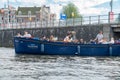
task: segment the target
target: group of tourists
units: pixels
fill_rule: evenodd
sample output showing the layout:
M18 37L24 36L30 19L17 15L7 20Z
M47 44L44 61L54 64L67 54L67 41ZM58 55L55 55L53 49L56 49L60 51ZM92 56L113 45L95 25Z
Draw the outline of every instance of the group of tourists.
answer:
M100 31L95 38L96 39L92 39L87 43L90 44L114 44L115 42L114 38L112 37L110 41L106 41L108 40L103 36L103 32L101 31ZM75 42L83 44L86 44L86 40L85 42L82 38L80 40L74 39L74 40L70 37L73 35L69 34L64 38L64 42Z
M97 35L95 39L93 40L99 44L114 44L115 42L114 38L112 37L110 41L106 41L108 40L103 36L103 32L101 30Z
M112 37L110 41L106 41L108 40L103 36L103 32L101 30L97 35L95 39L92 39L87 43L92 44L114 44L115 42L114 38ZM63 39L63 42L72 42L77 43L86 44L86 40L85 42L82 38L78 40L79 39L73 39L72 35L73 36L71 33L66 34L68 35ZM48 37L47 39L46 36L44 36L41 38L42 40L53 41L57 41L58 39L59 38L52 36L54 35L50 35L49 39ZM31 34L30 34L26 31L24 31L24 35L22 35L19 33L18 32L17 37L24 37L31 38L32 37Z
M18 32L16 36L19 37L26 37L31 38L32 37L31 34L30 34L26 31L24 31L24 35L22 35L19 33Z

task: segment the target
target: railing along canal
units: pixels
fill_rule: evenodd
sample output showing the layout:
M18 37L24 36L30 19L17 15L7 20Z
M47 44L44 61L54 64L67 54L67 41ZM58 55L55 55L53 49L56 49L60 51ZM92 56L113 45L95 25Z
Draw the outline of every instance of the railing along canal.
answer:
M38 28L45 27L43 28L48 27L62 27L73 26L88 25L92 25L107 24L116 23L120 23L120 13L118 14L114 14L112 20L110 19L110 15L102 15L94 16L90 16L79 18L74 18L63 20L58 19L58 20L43 21L34 21L30 22L32 21L28 22L13 22L8 24L6 23L7 24L0 23L0 28L1 30L6 29L12 29L27 28Z

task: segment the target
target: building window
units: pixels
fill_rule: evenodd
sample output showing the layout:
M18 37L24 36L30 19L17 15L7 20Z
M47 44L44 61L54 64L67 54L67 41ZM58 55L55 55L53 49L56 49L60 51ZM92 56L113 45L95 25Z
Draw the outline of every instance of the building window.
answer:
M19 10L18 15L22 15L22 12L20 11Z
M30 18L31 14L31 11L28 11L28 15Z

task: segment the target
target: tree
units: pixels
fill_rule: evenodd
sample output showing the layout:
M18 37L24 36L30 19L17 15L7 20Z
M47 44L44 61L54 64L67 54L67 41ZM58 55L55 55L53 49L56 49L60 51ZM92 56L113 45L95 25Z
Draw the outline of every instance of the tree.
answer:
M68 3L68 5L63 7L62 12L63 10L63 13L67 15L67 19L70 18L82 18L82 17L79 13L78 8L72 3Z

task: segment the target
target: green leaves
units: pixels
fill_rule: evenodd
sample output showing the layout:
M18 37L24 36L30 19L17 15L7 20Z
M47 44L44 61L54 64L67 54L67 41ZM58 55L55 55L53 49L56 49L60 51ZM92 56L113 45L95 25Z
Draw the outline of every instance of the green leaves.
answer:
M67 15L67 19L70 18L78 18L82 17L79 13L78 8L72 3L70 3L66 6L64 6L62 12L63 10L63 13Z

